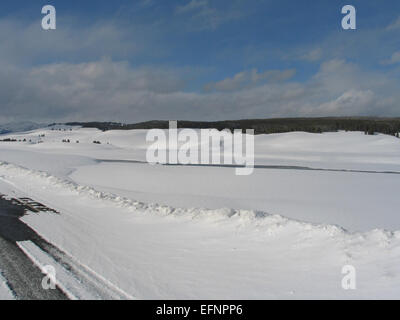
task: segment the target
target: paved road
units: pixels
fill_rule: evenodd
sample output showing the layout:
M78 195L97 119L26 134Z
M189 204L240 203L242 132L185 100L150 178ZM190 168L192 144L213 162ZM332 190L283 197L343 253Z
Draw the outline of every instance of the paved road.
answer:
M48 252L55 248L43 239L33 230L19 219L25 214L25 208L12 202L0 196L0 269L10 288L13 292L17 299L30 300L37 300L41 299L54 300L63 300L67 299L66 295L59 289L51 290L44 290L41 285L44 276L41 272L16 244L17 241L25 241L30 240L43 250Z

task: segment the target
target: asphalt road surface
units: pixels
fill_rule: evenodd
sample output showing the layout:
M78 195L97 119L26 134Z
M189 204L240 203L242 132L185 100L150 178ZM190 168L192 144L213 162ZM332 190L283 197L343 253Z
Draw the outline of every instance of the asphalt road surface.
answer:
M18 246L16 242L29 240L46 252L57 251L57 249L40 237L37 233L19 219L26 213L26 207L0 196L0 270L9 287L17 299L28 300L66 300L67 297L59 288L46 290L42 288L42 282L44 275L41 271L24 253Z

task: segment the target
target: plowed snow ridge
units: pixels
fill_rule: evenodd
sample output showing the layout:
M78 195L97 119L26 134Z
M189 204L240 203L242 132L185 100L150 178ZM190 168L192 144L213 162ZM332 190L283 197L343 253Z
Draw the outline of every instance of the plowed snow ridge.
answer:
M376 229L366 232L351 233L347 231L339 226L324 224L314 224L286 218L280 215L266 213L258 211L246 210L237 210L224 208L216 210L197 208L185 209L156 204L148 204L105 192L98 191L92 187L81 185L71 181L54 176L42 171L32 170L6 162L0 162L0 178L23 177L35 183L39 183L49 186L53 189L58 189L70 192L80 196L98 200L117 207L124 208L132 212L143 214L151 214L166 217L179 218L197 220L205 220L220 223L233 223L240 227L252 226L261 231L274 233L279 229L290 227L300 231L319 231L333 237L339 236L378 240L378 242L385 243L396 241L400 242L400 231L393 232L380 229Z

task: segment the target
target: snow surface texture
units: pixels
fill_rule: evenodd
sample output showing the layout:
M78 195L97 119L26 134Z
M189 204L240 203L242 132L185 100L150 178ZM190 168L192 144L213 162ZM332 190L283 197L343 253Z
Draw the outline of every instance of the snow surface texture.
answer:
M400 140L394 137L380 134L370 136L360 132L341 132L318 134L299 132L277 134L261 135L255 136L255 164L260 165L274 165L303 166L316 168L385 171L400 171ZM26 143L14 143L1 145L1 149L18 150L46 153L73 155L78 155L96 159L136 160L145 161L146 149L152 143L147 143L145 139L147 130L116 130L104 132L96 129L71 128L63 128L62 131L45 129L34 130L26 133L1 135L1 138L27 139ZM72 143L60 143L64 139L69 139ZM101 145L92 144L94 140L101 141ZM1 160L8 161L2 155ZM45 137L38 137L44 133Z
M394 193L398 188L398 175L364 173L276 170L257 171L250 177L247 186L251 186L236 203L232 201L239 193L228 197L222 193L213 196L213 192L224 188L220 181L225 181L228 193L242 184L231 168L209 168L148 166L144 164L96 163L95 159L142 160L145 131L135 131L102 133L96 130L78 129L68 132L45 132L46 140L38 144L33 143L0 145L0 193L12 189L15 195L27 195L59 211L62 215L46 214L31 214L22 219L48 240L131 296L139 299L154 298L222 298L226 299L301 298L398 298L400 293L400 236L395 209L399 207ZM293 134L256 137L256 159L266 159L273 141L280 140L278 149L293 148L293 155L275 152L293 165L319 163L331 168L384 171L392 171L399 168L399 140L381 135L371 137L356 133L342 133L317 135ZM343 290L341 286L343 265L351 264L357 269L357 290ZM266 210L245 210L246 204L261 202L264 195L256 191L267 187L265 196L274 190L267 185L269 180L274 184L280 180L288 182L276 187L276 192L261 205ZM314 183L315 205L310 219L294 218L296 210L305 213L312 200L303 189ZM351 198L354 193L356 199L340 219L338 204ZM325 150L315 149L319 154L317 163L305 150L319 143L326 146ZM72 136L81 140L79 144L62 144L58 139ZM179 202L182 197L186 199L181 207L174 205L160 205L153 202ZM349 232L342 228L345 224L354 226L363 232ZM217 209L216 204L229 202L234 209ZM200 201L211 209L189 208ZM141 195L151 201L137 201L132 195ZM380 202L363 217L363 212L375 202ZM362 187L373 182L379 185L378 189ZM101 146L93 146L92 140L104 140ZM284 189L295 181L300 181L295 188ZM395 225L387 231L381 229L382 225ZM39 131L28 133L32 138L38 135ZM293 201L293 206L278 206ZM383 186L379 196L372 196ZM357 220L366 220L365 224L357 224ZM323 181L325 188L314 181ZM353 191L362 188L358 194ZM207 194L206 185L211 189Z
M394 190L400 189L400 175L318 171L263 169L256 169L252 175L243 177L235 176L232 168L153 166L131 163L103 163L79 168L69 176L79 184L92 186L98 190L105 191L149 203L153 202L166 204L173 207L183 207L188 209L194 207L203 207L215 209L224 208L231 208L269 212L282 215L289 218L309 222L335 224L351 231L366 231L376 228L392 230L400 230L400 197L394 197Z
M82 185L87 185L99 190L147 203L159 203L174 207L190 208L201 207L214 209L229 208L269 212L293 219L316 223L335 224L351 231L366 231L376 228L400 231L399 197L394 196L394 190L400 190L400 175L351 172L268 169L256 169L254 174L243 177L235 176L232 168L153 166L137 163L99 163L98 159L113 160L135 160L144 161L147 144L145 140L147 130L111 131L107 132L91 129L60 127L61 131L44 129L7 137L28 140L24 142L0 144L0 159L29 168L48 172L58 177L70 179ZM319 134L293 133L255 136L256 164L261 165L286 165L328 169L383 171L400 172L400 139L385 135L368 136L360 132L344 132ZM101 141L101 145L92 144L94 140ZM68 138L72 143L61 143Z

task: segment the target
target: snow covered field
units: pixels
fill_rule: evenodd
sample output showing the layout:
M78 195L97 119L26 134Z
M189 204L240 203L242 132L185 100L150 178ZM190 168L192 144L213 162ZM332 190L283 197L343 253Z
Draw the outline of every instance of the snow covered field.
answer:
M59 211L61 215L31 214L22 219L45 238L131 296L140 299L157 298L254 298L398 298L400 294L400 232L399 199L396 195L400 185L400 157L400 139L383 135L366 136L362 133L346 132L320 134L294 133L255 136L256 164L271 166L295 166L319 169L354 170L358 172L264 168L257 168L252 176L236 177L233 168L149 165L142 163L118 162L122 160L145 161L146 143L144 130L103 132L93 129L69 128L65 131L37 130L28 133L1 135L26 142L0 142L0 192L34 198ZM351 264L357 269L357 290L342 290L342 266ZM69 139L71 143L61 143L63 139ZM94 139L102 144L93 144Z

